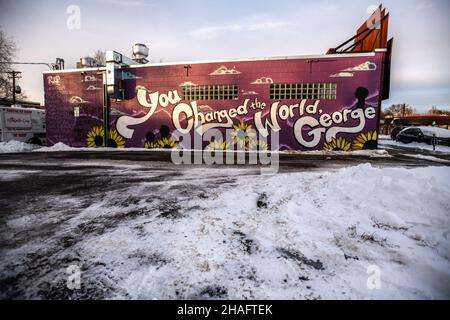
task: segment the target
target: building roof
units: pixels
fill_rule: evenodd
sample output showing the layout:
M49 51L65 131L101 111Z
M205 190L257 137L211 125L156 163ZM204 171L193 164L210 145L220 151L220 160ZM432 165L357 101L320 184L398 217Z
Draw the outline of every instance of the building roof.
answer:
M129 66L132 68L148 67L157 66L184 65L193 64L220 63L238 62L257 61L280 60L308 59L332 59L341 58L364 57L371 57L375 55L375 52L385 52L387 49L377 49L373 52L357 53L327 54L317 55L282 56L259 57L249 58L242 58L224 59L210 60L188 61L158 63L138 64ZM71 72L101 71L107 70L105 67L94 67L92 68L72 69L44 71L43 74L49 74Z

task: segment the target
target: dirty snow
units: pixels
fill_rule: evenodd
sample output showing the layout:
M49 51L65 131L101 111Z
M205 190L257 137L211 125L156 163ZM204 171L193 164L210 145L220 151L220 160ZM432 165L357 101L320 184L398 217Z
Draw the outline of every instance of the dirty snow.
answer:
M29 152L35 149L40 148L40 146L29 144L22 142L11 140L12 141L4 142L0 142L0 153L12 153Z
M45 146L34 151L41 152L48 152L55 151L53 152L60 151L69 151L76 150L76 148L71 147L61 142L59 142L50 147L47 147Z
M49 152L72 151L86 151L107 152L113 151L116 152L120 151L124 152L133 151L156 152L172 152L174 149L156 149L134 148L99 148L75 147L71 147L61 142L59 142L54 145L50 147L43 147L34 149L31 151L38 152ZM270 151L273 153L299 154L332 155L362 156L377 157L391 157L386 150L380 149L376 150L362 150L345 152L343 151L323 151L319 150L311 151L297 151L293 150L287 151ZM250 152L251 154L258 151L246 151L246 153ZM184 151L194 151L196 150L184 149ZM244 151L233 150L239 153Z
M433 156L429 156L420 154L405 154L405 156L414 158L419 159L431 161L436 162L443 163L445 164L450 163L450 161L445 159L438 158Z
M352 156L366 156L374 158L387 158L392 157L386 150L382 149L375 149L371 150L367 150L345 151L329 151L325 150L303 151L280 151L279 153L295 154L314 155L329 155Z
M33 170L6 170L0 169L0 181L6 181L17 180L17 179L26 177L29 175L38 173L41 171Z
M383 148L387 148L398 147L406 149L417 149L421 151L433 151L433 146L425 143L413 142L407 144L397 141L387 139L385 140L381 140L380 138L379 143L379 147ZM435 151L439 153L443 153L450 154L450 146L438 145L435 147Z
M64 179L77 179L79 185L56 184L55 177L35 176L37 183L48 179L47 194L31 191L17 209L10 201L6 203L10 214L2 217L0 228L0 298L28 298L199 299L399 299L450 299L450 171L448 167L400 168L377 168L367 164L332 171L291 172L274 175L261 175L242 168L194 168L175 174L161 168L118 168L115 176L109 174L93 177L90 172L65 175ZM71 265L81 266L81 290L69 290L66 286L67 277L66 268ZM380 270L381 289L367 289L368 271L375 266ZM14 181L6 181L3 188L14 187ZM7 191L0 188L0 203Z

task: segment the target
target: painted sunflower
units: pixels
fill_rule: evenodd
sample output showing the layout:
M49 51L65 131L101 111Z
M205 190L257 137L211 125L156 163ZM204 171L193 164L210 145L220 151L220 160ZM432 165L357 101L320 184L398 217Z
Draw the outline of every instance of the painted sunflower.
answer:
M238 145L246 150L250 149L250 142L255 139L256 135L255 131L250 124L246 124L242 122L237 125L233 126L234 130L231 134L233 141L233 143Z
M114 129L109 129L109 133L108 138L109 138L108 143L109 147L118 148L124 148L125 146L125 141L123 137Z
M104 130L103 126L94 126L87 134L87 146L94 148L103 147L103 136ZM121 148L125 147L125 141L121 135L117 131L113 129L109 129L108 139L108 143L109 147L116 148Z
M353 140L352 145L352 150L376 149L377 147L377 132L375 131L368 131L370 132L362 133L357 136L355 140Z
M351 151L351 143L345 139L341 137L335 137L328 143L324 143L323 150L328 151Z
M87 147L94 148L103 146L103 134L104 130L102 126L94 126L88 131L86 140L87 142Z
M225 150L229 149L230 143L231 142L224 141L221 139L217 139L219 140L210 141L208 146L206 147L210 150Z
M174 140L171 137L167 138L168 137L160 139L156 142L157 146L157 148L161 148L168 149L176 148L178 146L178 142Z
M144 146L144 148L148 149L152 149L159 148L158 144L157 142L149 141L145 141Z
M269 146L267 142L263 140L252 140L250 143L250 150L255 151L267 151L269 150Z

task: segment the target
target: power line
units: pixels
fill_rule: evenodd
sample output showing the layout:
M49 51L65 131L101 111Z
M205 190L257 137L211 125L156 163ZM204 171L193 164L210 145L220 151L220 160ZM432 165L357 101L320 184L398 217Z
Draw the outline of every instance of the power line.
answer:
M53 65L52 63L36 62L4 62L0 61L0 64L7 64L24 65L45 65L50 68L53 69Z
M0 61L0 64L6 64L25 65L44 65L54 70L60 70L64 69L64 60L60 58L56 58L56 63L36 62L16 62Z

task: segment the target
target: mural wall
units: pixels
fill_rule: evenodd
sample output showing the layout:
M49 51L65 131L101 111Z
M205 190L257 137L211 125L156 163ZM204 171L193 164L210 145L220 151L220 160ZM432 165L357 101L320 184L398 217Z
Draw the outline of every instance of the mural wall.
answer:
M239 61L212 63L161 65L127 68L123 72L126 100L111 102L109 139L111 146L120 147L170 148L202 148L223 149L239 147L248 150L266 149L270 147L272 131L279 133L279 150L355 150L376 148L380 101L380 93L384 52L314 59L294 59ZM47 112L47 140L50 145L60 142L77 147L97 147L103 144L102 87L102 76L96 71L79 70L71 72L44 73L45 101ZM192 141L181 140L175 132L201 137L205 140L201 146L194 146ZM309 86L302 91L304 98L296 99L291 84ZM223 139L207 138L215 129L223 133ZM219 86L219 96L208 89L195 86ZM193 94L191 88L197 88Z

